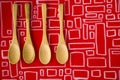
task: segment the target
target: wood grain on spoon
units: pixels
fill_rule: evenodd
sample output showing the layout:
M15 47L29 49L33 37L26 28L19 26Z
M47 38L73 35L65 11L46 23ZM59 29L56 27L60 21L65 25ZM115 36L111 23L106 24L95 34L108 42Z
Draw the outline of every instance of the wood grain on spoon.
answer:
M13 4L12 8L13 16L13 26L14 24L13 31L13 37L11 45L8 51L8 57L9 61L11 64L15 64L18 63L19 59L20 61L20 50L17 38L16 30L17 24L16 20L17 22L17 4Z
M58 9L59 14L60 28L60 33L58 45L56 53L56 57L57 61L61 64L65 64L68 60L68 51L64 37L63 28L63 4L59 4Z
M27 3L25 5L25 9L26 23L26 28L27 32L26 30L27 35L26 33L26 39L23 49L23 60L27 63L29 64L33 62L35 58L35 52L32 42L30 34L30 5L31 4Z
M46 4L42 4L42 13L43 27L43 35L41 45L39 49L39 59L42 64L48 64L50 62L51 58L51 51L48 43L47 36L46 27L47 29L46 22L46 17L47 13Z

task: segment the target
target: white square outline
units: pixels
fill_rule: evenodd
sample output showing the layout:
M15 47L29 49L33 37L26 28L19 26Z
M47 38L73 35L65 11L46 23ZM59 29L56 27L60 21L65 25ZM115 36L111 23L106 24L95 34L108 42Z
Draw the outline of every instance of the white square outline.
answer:
M65 74L71 74L72 73L72 69L70 68L65 68ZM68 73L67 70L71 71Z
M67 20L67 28L72 28L73 26L73 21L71 20ZM71 23L71 26L69 26L69 23Z
M117 75L116 71L104 71L104 79L117 79ZM108 78L106 77L106 73L110 73L108 72L114 72L115 73L115 77L113 78Z
M70 55L70 66L73 67L85 67L85 54L82 52L71 52ZM71 60L72 60L71 55L76 53L77 54L82 54L83 58L83 65L72 65Z
M73 30L68 30L68 36L69 40L73 40L80 39L81 38L80 34L80 30L76 29L71 29ZM72 38L70 34L74 32L72 31L77 31L78 33L78 37L76 37Z
M2 77L9 76L9 70L2 70L2 75L1 73ZM7 73L5 76L4 72L8 72Z
M72 5L72 16L80 16L84 14L84 6L82 5ZM76 7L82 7L82 14L76 14L78 15L74 14L75 10L74 12L74 7L78 6Z
M102 73L101 75L101 70L91 70L91 76L94 77L101 77ZM99 75L98 76L94 75L94 71L95 72L98 71L99 73Z

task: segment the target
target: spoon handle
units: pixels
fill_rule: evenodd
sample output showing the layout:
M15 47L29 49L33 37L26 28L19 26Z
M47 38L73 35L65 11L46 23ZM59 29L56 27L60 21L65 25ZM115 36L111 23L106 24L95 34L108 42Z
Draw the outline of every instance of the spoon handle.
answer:
M14 25L13 30L13 40L14 42L17 41L16 29L17 25L17 8L18 8L17 4L13 4L12 8L13 16L13 27Z
M43 38L42 42L44 43L48 43L47 39L47 35L46 28L47 28L46 23L46 19L47 11L46 7L47 5L46 4L42 4L42 15L43 27Z
M27 32L26 36L26 40L31 42L30 31L30 4L29 3L25 3L25 10L26 22L26 27L27 31L26 34Z
M65 43L63 30L63 4L59 4L58 9L59 15L60 27L60 32L59 43Z

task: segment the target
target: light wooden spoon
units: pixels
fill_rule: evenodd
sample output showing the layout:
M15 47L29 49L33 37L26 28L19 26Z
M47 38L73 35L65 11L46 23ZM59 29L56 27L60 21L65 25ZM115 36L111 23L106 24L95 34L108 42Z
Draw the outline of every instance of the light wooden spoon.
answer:
M30 34L30 5L31 4L27 3L25 5L25 10L26 22L26 26L27 32L26 30L27 35L26 33L26 39L23 49L23 60L27 63L29 64L33 62L35 58L35 52L32 42Z
M47 29L46 24L46 17L47 13L46 4L42 4L42 13L43 27L43 36L40 48L39 49L39 59L42 64L48 64L50 62L51 58L51 51L48 43L47 36L46 27Z
M57 61L61 64L65 64L68 60L68 51L65 40L64 41L63 27L63 4L59 4L58 10L59 14L60 28L60 33L58 45L56 53L56 57Z
M16 20L17 22L17 4L13 4L12 8L13 14L13 26L14 24L13 33L13 37L11 45L8 51L8 58L10 63L12 64L16 64L20 59L20 50L17 38L16 30L17 24Z

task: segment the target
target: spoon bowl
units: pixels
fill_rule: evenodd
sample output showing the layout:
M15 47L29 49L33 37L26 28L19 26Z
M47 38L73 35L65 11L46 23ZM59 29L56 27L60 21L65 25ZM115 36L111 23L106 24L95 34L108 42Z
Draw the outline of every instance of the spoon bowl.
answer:
M50 62L51 56L51 52L49 46L44 44L43 46L42 44L39 51L40 55L39 53L39 58L41 62L41 63L46 64L48 64Z
M59 44L57 48L56 54L57 52L56 57L57 61L61 64L63 64L67 62L68 58L68 52L67 48L65 44Z
M10 62L10 63L15 64L19 61L20 57L20 50L18 45L16 44L11 44L11 45L8 52L9 54L8 53L8 58Z
M35 51L32 45L33 44L25 44L23 50L23 58L25 62L29 64L33 62L35 58Z

